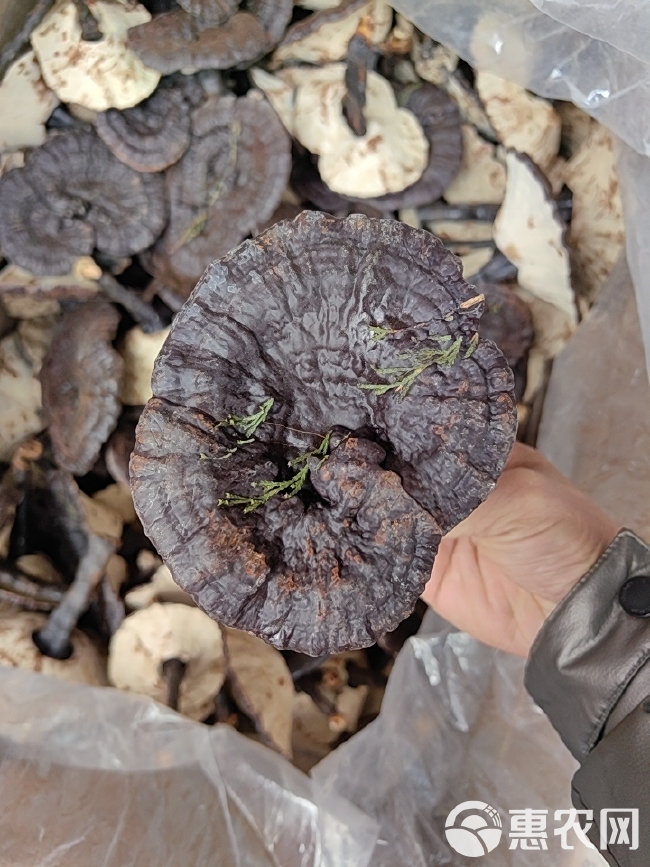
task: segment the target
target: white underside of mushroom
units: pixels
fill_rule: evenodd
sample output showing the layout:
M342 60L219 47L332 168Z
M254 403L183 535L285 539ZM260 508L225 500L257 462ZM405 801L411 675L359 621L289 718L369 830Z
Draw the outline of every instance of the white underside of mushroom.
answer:
M119 349L121 355L124 361L124 368L120 398L125 405L145 405L153 394L151 388L151 378L155 361L169 333L169 328L149 334L144 332L137 326L127 332Z
M69 0L61 0L31 34L31 41L46 82L62 101L73 103L95 111L102 111L112 108L124 109L135 105L150 95L160 81L160 73L145 66L126 43L128 29L151 19L149 12L143 6L102 0L86 0L86 5L96 19L103 38L97 41L83 41L76 6Z
M24 439L41 431L44 426L41 410L41 386L36 374L35 366L30 363L23 351L20 338L16 332L4 338L0 343L0 461L9 461L16 446Z
M109 651L108 671L109 681L118 688L148 696L165 703L167 688L162 672L163 662L173 659L181 660L186 666L180 685L178 711L197 721L204 719L213 709L213 700L225 681L226 665L222 635L219 625L199 609L180 604L163 604L155 603L128 616L112 638Z
M41 70L35 59L33 51L29 51L10 66L0 84L0 116L2 120L0 127L0 152L41 145L45 141L46 135L44 124L59 101L55 93L46 86L41 76Z
M548 101L529 93L526 89L515 83L504 79L484 70L476 72L475 85L485 108L486 113L502 144L519 152L528 154L539 167L546 168L558 152L560 144L561 124L559 116Z
M383 0L371 0L352 11L345 17L336 21L323 23L319 28L301 39L277 48L272 59L272 66L276 67L289 61L299 61L321 65L342 60L346 56L349 42L356 31L362 18L366 19L368 39L373 43L378 43L384 40L390 31L393 17L393 9Z
M287 128L308 150L319 156L319 171L323 180L334 191L345 195L368 198L401 191L419 179L426 166L428 157L428 143L416 118L409 110L398 107L390 84L378 74L368 72L365 113L367 132L362 136L355 136L342 114L342 101L346 91L344 80L345 68L344 64L334 64L322 69L308 70L286 70L275 76L255 75L255 82L266 94Z
M78 630L73 630L70 638L73 648L72 656L65 660L54 659L42 654L33 642L32 635L43 627L47 621L47 616L34 612L16 611L12 613L3 613L0 619L0 665L23 668L63 680L93 685L106 685L105 661L86 634Z
M462 127L463 145L463 160L460 171L444 192L446 202L470 204L488 203L499 204L503 201L506 184L506 167L497 159L495 146L481 137L473 126L464 123Z

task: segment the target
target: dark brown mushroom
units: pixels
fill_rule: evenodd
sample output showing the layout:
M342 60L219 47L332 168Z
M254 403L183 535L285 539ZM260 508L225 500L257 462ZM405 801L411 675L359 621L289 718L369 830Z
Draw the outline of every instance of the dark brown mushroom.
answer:
M239 4L238 0L178 0L178 5L186 12L194 17L199 18L203 24L217 26L223 24L237 11Z
M116 309L110 304L90 302L66 313L55 331L40 374L44 412L49 421L49 432L55 457L59 466L80 476L89 471L96 459L102 446L115 426L120 410L119 392L123 366L121 357L110 344L115 337L119 319Z
M294 221L280 223L211 265L175 321L153 375L154 396L140 419L131 466L135 506L145 528L176 580L207 613L229 625L251 631L272 644L315 655L369 644L394 627L411 611L429 575L440 536L461 520L487 496L501 471L514 438L515 420L511 373L499 351L476 333L483 297L462 280L460 262L433 236L400 223L356 216L341 220L306 211Z
M289 22L293 9L292 0L250 0L245 11L237 11L219 24L213 17L217 8L225 14L231 6L227 1L221 4L188 0L184 8L161 14L149 22L129 29L129 45L146 65L165 74L186 68L201 69L227 69L250 63L268 53L281 38ZM200 13L196 15L185 10L190 5Z
M412 92L405 104L418 120L429 143L429 156L426 168L419 179L402 191L373 198L357 198L340 196L329 189L319 176L316 161L310 154L306 153L294 163L291 179L292 186L299 195L328 211L338 210L337 201L350 201L372 207L381 213L385 213L402 208L413 208L422 206L438 199L457 174L461 167L463 151L460 117L457 107L444 91L430 84L424 84Z
M35 274L44 275L66 274L71 270L77 257L91 254L95 249L109 256L128 256L150 246L160 234L166 222L163 178L158 175L137 173L115 158L101 140L92 132L69 131L55 136L27 156L24 168L14 169L0 178L0 249L8 259Z
M130 167L141 172L154 172L161 171L179 160L189 146L191 138L191 106L182 87L159 86L152 96L135 107L121 111L114 109L99 113L96 118L96 129L99 136L115 156ZM195 86L200 89L197 81Z
M485 309L480 322L479 332L483 338L490 340L496 344L507 359L509 365L513 366L524 356L531 346L534 334L531 309L516 293L512 288L502 284L480 284L478 288L485 296Z
M155 269L166 285L186 296L210 262L223 255L270 217L279 203L289 178L291 159L289 138L276 114L263 100L249 96L244 98L226 97L208 99L193 115L193 142L182 159L166 173L170 206L169 225L153 256Z

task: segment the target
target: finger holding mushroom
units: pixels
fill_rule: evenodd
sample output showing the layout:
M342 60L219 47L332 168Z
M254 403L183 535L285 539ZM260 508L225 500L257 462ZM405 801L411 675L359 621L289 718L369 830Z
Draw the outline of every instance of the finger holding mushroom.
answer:
M165 604L155 603L128 616L112 638L109 651L108 676L112 685L127 691L147 695L197 721L204 719L212 711L214 698L223 685L227 673L222 634L219 625L198 609L181 604Z

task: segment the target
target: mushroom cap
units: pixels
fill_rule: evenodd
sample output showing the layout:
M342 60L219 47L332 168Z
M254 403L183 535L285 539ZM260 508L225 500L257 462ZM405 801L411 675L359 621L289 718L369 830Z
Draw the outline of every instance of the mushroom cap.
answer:
M44 426L41 409L41 390L34 364L25 351L25 347L18 332L13 332L0 340L0 417L2 421L0 428L0 462L10 461L17 445L28 437L41 431Z
M28 154L24 168L14 169L0 178L0 248L8 259L35 274L45 275L66 274L71 270L77 257L91 254L95 248L108 256L128 256L151 245L161 233L166 221L163 178L157 175L137 173L116 159L94 132L70 131L53 136L46 144Z
M31 42L39 62L44 80L62 101L74 103L95 111L103 111L110 108L124 109L135 105L150 95L158 84L160 73L145 66L126 43L128 29L151 19L149 12L138 4L132 6L101 0L85 0L87 6L96 19L103 38L97 41L84 41L75 3L69 0L55 6L31 34Z
M102 446L115 426L121 407L119 396L123 367L122 359L112 346L119 321L118 311L111 304L91 302L67 311L56 329L40 373L44 412L49 421L49 434L58 465L78 475L84 475L93 465Z
M478 287L485 296L485 309L480 321L479 332L481 336L495 343L504 355L510 366L514 366L526 353L530 347L534 337L532 314L529 305L517 295L514 289L502 284L482 284Z
M222 633L219 625L198 609L177 603L153 604L128 616L112 637L109 650L108 677L111 684L120 689L148 696L165 703L166 687L162 672L163 662L173 659L180 659L186 666L180 686L178 711L196 721L204 719L213 710L213 699L224 683L226 672L226 663Z
M405 108L413 114L420 125L428 143L428 159L423 172L415 182L398 192L375 197L343 195L332 191L318 172L323 162L318 161L318 168L310 154L299 156L294 163L291 182L297 192L323 209L333 211L345 206L345 201L360 203L382 212L422 206L436 200L450 184L460 169L463 155L463 147L459 113L453 101L440 89L425 83L409 96Z
M29 51L13 63L6 72L0 83L0 115L3 119L2 128L0 132L0 152L21 148L38 146L44 143L46 137L45 122L59 101L55 94L46 86L41 76L41 70L35 59L33 51Z
M224 23L235 13L238 8L239 4L238 0L178 0L178 5L186 12L196 18L200 19L201 24L206 26L210 25L217 26Z
M367 130L364 136L355 135L342 114L342 101L346 92L344 64L335 64L322 70L317 70L297 88L294 102L293 133L303 146L319 157L318 166L321 177L330 189L347 197L369 198L402 191L420 178L427 164L429 147L423 131L412 112L397 106L394 93L388 81L374 72L368 71L364 114Z
M290 140L274 111L262 100L250 96L239 98L230 96L211 98L193 114L193 142L182 159L167 172L167 185L170 207L169 225L155 253L165 282L174 276L191 288L211 261L227 252L272 215L287 185L291 164Z
M20 668L24 668L53 678L91 685L106 685L106 673L105 660L87 635L76 629L72 631L70 638L73 649L71 656L64 660L55 659L42 654L34 643L32 636L44 626L47 621L47 616L35 612L18 611L0 616L0 664Z
M191 106L180 87L159 87L152 96L135 107L122 111L110 109L97 115L95 126L98 135L117 158L135 170L142 172L158 172L177 162L189 146L191 139Z
M252 62L271 50L281 37L290 19L293 8L292 0L252 0L247 5L247 11L238 11L219 26L213 24L199 25L196 18L183 9L176 10L161 14L149 22L132 28L129 34L129 44L135 53L149 66L165 74L184 69L228 69Z
M396 626L411 611L428 578L440 535L460 521L487 496L499 475L514 439L515 419L511 374L500 352L476 336L481 297L462 280L459 262L431 235L400 223L356 216L341 220L307 211L293 221L278 224L211 265L177 318L153 371L154 396L141 415L131 467L134 502L144 527L175 579L205 611L226 624L251 631L277 647L318 654L367 645ZM304 497L274 498L251 513L217 506L227 492L255 493L251 483L284 477L286 462L313 449L331 431L332 452L325 462L312 461L310 481ZM406 395L373 393L380 368L403 367L413 351L454 341L458 351L454 364L424 368ZM267 422L258 427L252 443L237 444L222 428L225 418L250 414L272 396L274 403ZM396 331L377 341L371 325Z

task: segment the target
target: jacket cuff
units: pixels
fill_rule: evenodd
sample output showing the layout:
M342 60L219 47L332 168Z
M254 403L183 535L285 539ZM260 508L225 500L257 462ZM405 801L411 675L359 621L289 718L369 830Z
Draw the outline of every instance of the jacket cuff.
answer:
M526 669L525 682L527 690L549 718L568 748L579 761L583 760L599 740L609 716L619 699L639 670L650 657L650 548L630 530L624 530L619 534L597 562L550 615L535 640ZM647 580L627 583L630 578L641 579ZM625 584L625 589L619 600L620 587ZM648 598L647 612L645 604L646 594Z

